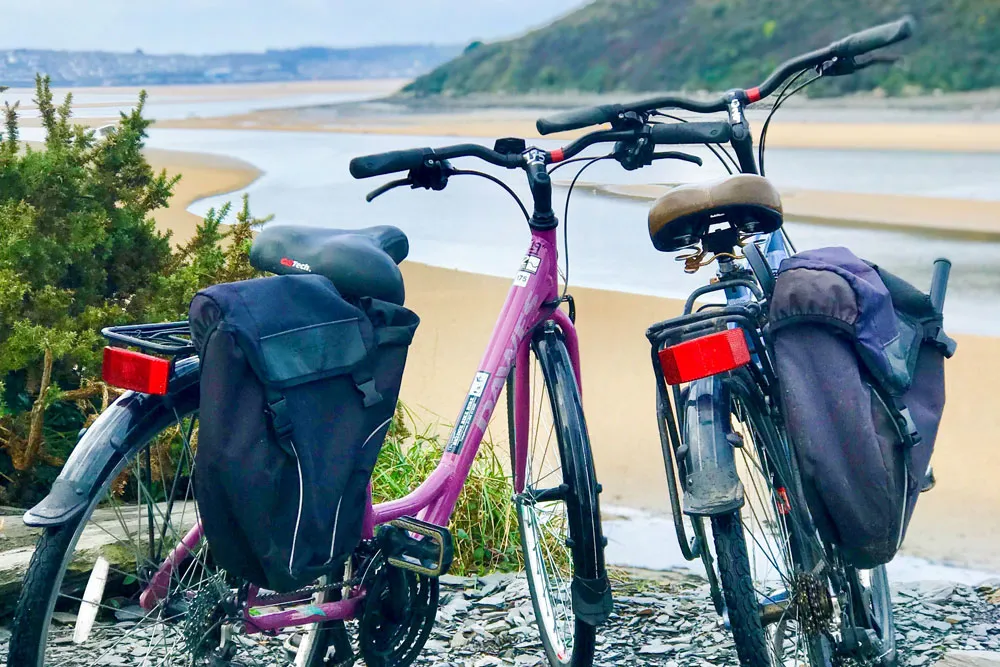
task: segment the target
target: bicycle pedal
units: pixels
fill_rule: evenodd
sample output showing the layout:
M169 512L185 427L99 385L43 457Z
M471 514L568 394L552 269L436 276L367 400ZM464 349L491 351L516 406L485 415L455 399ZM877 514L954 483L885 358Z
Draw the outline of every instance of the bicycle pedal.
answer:
M432 577L439 577L448 572L454 556L454 550L452 537L448 529L410 517L404 517L393 521L381 528L378 535L379 541L387 556L388 563L395 567Z

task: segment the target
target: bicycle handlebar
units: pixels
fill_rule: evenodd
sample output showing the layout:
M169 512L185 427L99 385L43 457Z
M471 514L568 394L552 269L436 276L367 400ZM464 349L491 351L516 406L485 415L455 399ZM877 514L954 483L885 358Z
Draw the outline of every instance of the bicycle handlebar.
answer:
M906 16L898 20L870 28L851 35L831 44L828 48L833 56L845 58L853 58L886 47L904 40L911 36L915 27L915 20L910 16Z
M720 144L729 142L732 135L732 127L727 121L718 121L716 122L698 122L659 124L653 125L651 131L653 140L657 144Z
M770 95L791 76L806 69L819 66L832 58L849 59L892 45L907 38L913 33L915 22L909 15L899 20L864 30L832 43L828 46L796 57L782 63L759 86L743 90L739 89L730 91L708 101L673 95L648 98L624 105L613 104L570 110L539 119L536 123L536 129L543 135L613 122L620 119L627 113L646 113L657 109L672 108L699 113L724 112L734 97L744 105L752 104Z
M350 163L350 173L356 180L410 170L429 163L461 157L476 157L493 164L509 168L516 168L526 165L524 153L501 153L478 144L461 144L437 148L420 148L392 151L353 158ZM651 125L649 138L657 145L708 144L721 144L730 141L732 129L727 121L659 124ZM545 153L547 163L557 163L573 157L594 144L634 140L640 136L639 130L598 130L579 138L563 148Z
M355 179L360 179L410 170L419 167L429 160L438 161L464 156L477 157L498 166L511 167L520 166L520 154L507 154L498 152L478 144L461 144L434 149L429 147L392 151L353 158L350 163L350 173Z

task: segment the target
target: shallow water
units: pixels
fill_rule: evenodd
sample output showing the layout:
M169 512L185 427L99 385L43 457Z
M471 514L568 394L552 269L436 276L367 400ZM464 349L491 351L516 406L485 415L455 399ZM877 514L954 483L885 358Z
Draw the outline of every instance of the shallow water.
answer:
M262 110L337 104L364 100L379 96L379 92L358 93L316 92L281 96L253 97L213 100L204 100L193 90L189 95L152 95L144 110L144 115L148 118L163 120L175 120L239 115ZM74 93L73 117L81 119L98 118L116 118L120 112L128 112L136 105L138 94L117 90L85 89ZM12 103L19 101L24 108L18 114L23 118L37 118L40 114L33 107L34 90L22 89L12 89L0 94L0 106L4 101ZM61 102L61 97L57 96L56 103Z
M700 560L686 561L681 553L675 534L673 522L669 517L658 516L631 509L604 507L604 513L618 518L604 520L602 524L604 533L608 540L606 555L607 561L615 565L653 570L686 569L703 577L705 570ZM887 565L890 581L897 583L912 581L939 580L975 585L985 580L997 577L1000 573L963 567L946 563L939 563L916 557L905 555L905 551L898 555Z
M386 223L399 226L410 236L412 260L433 265L500 276L513 275L528 241L528 230L515 204L503 192L482 178L456 177L444 192L396 190L367 205L364 194L387 179L353 180L346 165L354 155L413 146L454 144L465 140L454 138L374 136L322 133L153 129L149 146L223 154L245 159L266 173L247 189L255 212L274 213L278 222L353 228ZM948 256L955 262L946 310L950 330L982 334L1000 332L1000 243L945 239L906 232L799 224L792 220L786 226L799 249L842 244L922 287L928 286L931 263L938 256ZM661 296L683 297L709 279L708 269L689 277L671 257L654 251L646 234L646 203L594 194L581 188L573 197L569 215L570 284ZM1000 199L1000 155L775 150L770 153L771 175L781 185L864 192L940 194L965 188L984 199ZM691 180L708 176L719 169L676 163L658 164L645 171L626 173L614 163L599 163L581 179L594 182L657 182ZM236 193L199 201L190 208L198 215L236 197ZM489 167L524 196L526 191L521 174ZM556 173L557 180L572 178L572 166ZM556 194L561 218L564 195ZM923 182L936 184L936 190L927 190Z

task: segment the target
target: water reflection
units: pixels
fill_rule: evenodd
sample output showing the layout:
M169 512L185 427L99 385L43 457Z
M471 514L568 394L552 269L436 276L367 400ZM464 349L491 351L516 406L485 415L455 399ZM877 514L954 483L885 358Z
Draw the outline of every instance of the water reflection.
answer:
M443 193L398 189L367 205L363 195L383 180L353 181L346 165L354 155L403 147L457 143L457 138L370 136L321 133L167 130L152 130L150 146L230 155L249 161L267 173L249 188L255 211L273 213L282 222L354 228L383 223L396 224L410 235L412 260L439 266L502 276L512 275L527 244L528 231L514 203L500 190L484 180L468 177L456 178ZM932 259L947 255L955 263L947 310L950 330L990 334L1000 330L1000 243L933 238L912 233L799 224L793 220L786 224L799 248L843 244L922 287L928 284ZM681 298L710 277L705 270L693 276L685 275L677 262L651 248L646 230L646 203L595 195L583 189L573 197L568 225L572 284ZM959 187L965 172L950 172L952 157L928 154L859 152L850 169L844 155L837 155L827 173L814 167L823 163L823 151L772 151L772 172L778 182L792 174L804 187L859 188L869 182L855 175L868 173L873 155L880 161L880 174L891 163L898 174L933 173L943 187ZM585 180L627 182L657 182L704 177L699 169L679 164L659 165L651 171L626 173L613 164L601 164ZM1000 184L1000 155L961 156L978 162L979 170ZM518 173L489 168L525 195L524 179ZM198 214L234 197L229 195L198 201L191 209ZM883 180L887 191L899 192L906 179Z

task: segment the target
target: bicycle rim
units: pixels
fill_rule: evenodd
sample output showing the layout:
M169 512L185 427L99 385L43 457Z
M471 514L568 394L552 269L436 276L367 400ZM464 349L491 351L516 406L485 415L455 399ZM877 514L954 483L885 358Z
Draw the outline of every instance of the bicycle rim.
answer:
M140 595L159 566L199 518L192 480L197 442L197 412L177 416L176 423L162 431L108 475L102 489L75 524L46 532L39 544L39 555L31 564L22 596L26 607L41 603L48 610L37 632L37 665L65 664L188 665L224 664L235 655L242 665L291 664L279 638L243 634L242 624L231 622L243 612L231 603L232 616L221 610L222 602L235 598L239 584L214 564L207 543L202 539L174 569L166 586L166 594L147 610L140 605ZM102 559L110 564L103 588L91 572ZM232 655L216 654L225 635ZM86 633L84 618L97 612L91 630ZM52 572L48 581L38 579L44 572ZM14 633L30 631L19 627Z

